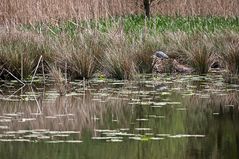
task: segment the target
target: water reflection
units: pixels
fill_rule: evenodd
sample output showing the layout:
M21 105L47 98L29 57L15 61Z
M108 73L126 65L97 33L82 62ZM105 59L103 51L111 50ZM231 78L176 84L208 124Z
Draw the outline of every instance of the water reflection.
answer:
M238 111L239 99L239 86L224 83L221 76L176 76L172 77L149 78L144 80L123 83L122 81L90 81L85 89L76 84L72 84L72 88L73 92L64 96L59 96L55 88L50 87L42 89L40 88L25 88L11 96L14 91L13 87L8 87L9 89L2 88L0 116L0 155L3 159L8 158L12 159L19 158L49 158L53 159L64 158L133 158L137 159L172 158L239 158L239 115ZM158 86L164 86L163 90Z

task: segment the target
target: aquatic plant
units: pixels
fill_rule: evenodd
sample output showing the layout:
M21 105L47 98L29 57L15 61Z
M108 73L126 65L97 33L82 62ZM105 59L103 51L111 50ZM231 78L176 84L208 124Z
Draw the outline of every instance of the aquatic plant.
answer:
M124 49L126 48L121 47L119 48L115 47L111 47L105 53L103 61L102 59L103 70L104 68L103 72L108 76L112 78L121 79L119 80L126 79L133 79L136 73L136 71L135 64L133 60L132 55L125 50Z
M54 83L58 93L61 95L65 95L67 92L67 79L65 79L64 75L60 69L55 66L51 66L50 69L50 76L54 81Z
M191 65L194 69L196 73L201 74L207 74L211 63L211 59L213 51L213 45L211 41L211 36L206 33L200 32L202 33L195 33L191 35L182 33L180 34L175 34L177 35L181 35L175 39L177 40L170 40L174 43L172 47L171 46L172 53L173 51L172 56L187 64Z
M92 77L97 70L100 65L99 64L99 59L103 56L104 46L103 41L104 43L103 36L101 36L96 32L92 30L88 30L90 31L78 32L74 37L70 37L66 35L62 36L59 36L57 42L55 49L57 53L55 61L58 62L62 70L65 70L65 67L67 67L66 69L69 76L73 78L78 78L82 79L85 78L87 79Z
M234 74L238 74L239 72L239 37L237 33L231 31L227 31L223 33L225 34L218 34L214 39L214 46L215 46L217 51L223 60L222 62L225 64L230 73Z
M187 20L181 17L174 18L179 24L175 26L171 26L172 18L164 17L165 22L158 29L158 25L164 20L157 17L153 17L149 20L144 20L142 16L129 16L124 18L113 18L105 20L95 20L79 22L64 22L54 25L47 23L42 23L36 26L32 25L30 27L22 25L17 34L11 31L9 33L1 34L2 41L1 46L1 50L0 68L9 69L15 76L24 78L26 79L33 71L36 66L40 56L43 56L44 61L44 65L54 65L66 74L67 79L88 79L93 77L96 72L104 73L108 77L119 79L132 79L136 73L151 73L153 60L152 55L157 50L161 50L166 52L170 58L175 59L181 64L191 65L198 74L204 74L208 72L211 61L220 56L219 60L224 59L224 63L231 73L236 73L238 69L237 50L238 33L234 31L230 34L222 30L229 28L227 22L231 24L232 30L237 30L234 26L237 22L236 18L219 20L220 22L221 30L214 31L211 23L205 26L204 23L207 23L207 19L198 17L187 18L191 24L182 28L179 22L184 22ZM216 19L210 18L208 21L218 22ZM205 28L208 27L205 31L199 31ZM6 74L1 74L7 78ZM27 32L23 30L32 30Z
M47 59L50 60L48 52L48 48L45 46L43 37L41 36L36 35L32 33L23 33L16 31L11 31L13 32L4 33L0 35L0 63L1 67L6 69L17 77L20 78L26 78L31 75L35 66L36 66L40 56L42 56ZM4 72L3 76L8 76Z
M209 67L210 67L210 63L212 52L209 50L208 49L206 45L201 45L203 46L196 46L195 49L191 50L192 51L190 55L189 56L191 66L193 66L193 67L196 71L196 72L200 74L204 74L208 73Z
M156 36L145 35L147 36L143 39L141 39L137 40L135 45L134 48L135 51L133 55L134 55L134 61L137 69L139 73L152 73L153 65L153 56L156 51L160 49L160 42L157 36L155 37Z

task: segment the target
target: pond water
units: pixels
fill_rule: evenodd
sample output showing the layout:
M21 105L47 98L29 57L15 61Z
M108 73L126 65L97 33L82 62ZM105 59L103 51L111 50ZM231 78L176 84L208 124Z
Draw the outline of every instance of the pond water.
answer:
M86 82L80 81L71 82L67 88L71 90L66 95L60 96L57 88L50 82L43 87L39 84L20 86L14 81L5 83L2 80L0 90L0 159L7 159L113 159L123 159L127 158L134 159L200 159L239 159L239 85L224 83L221 75L212 74L205 76L179 75L169 76L165 75L159 76L143 76L134 81L120 81L100 79L94 79Z

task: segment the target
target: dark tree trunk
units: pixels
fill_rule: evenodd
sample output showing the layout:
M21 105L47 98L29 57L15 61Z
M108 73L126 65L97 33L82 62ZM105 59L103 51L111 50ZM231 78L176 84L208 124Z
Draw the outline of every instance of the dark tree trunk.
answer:
M150 18L150 0L144 0L144 8L146 17Z

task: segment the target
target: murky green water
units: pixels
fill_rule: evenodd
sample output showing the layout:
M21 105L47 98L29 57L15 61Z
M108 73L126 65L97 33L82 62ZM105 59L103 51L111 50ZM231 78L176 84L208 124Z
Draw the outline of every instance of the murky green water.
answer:
M0 88L1 92L0 108L0 159L89 159L93 158L102 159L123 159L127 158L134 159L183 159L187 158L210 159L239 159L239 85L233 84L226 84L220 75L200 76L182 76L140 78L140 80L130 82L99 80L92 80L86 83L80 81L72 82L70 87L72 91L65 96L59 96L56 89L50 85L45 87L37 86L19 86L14 83L2 83Z

